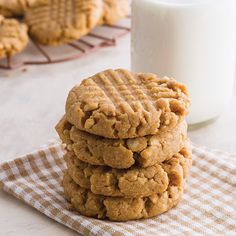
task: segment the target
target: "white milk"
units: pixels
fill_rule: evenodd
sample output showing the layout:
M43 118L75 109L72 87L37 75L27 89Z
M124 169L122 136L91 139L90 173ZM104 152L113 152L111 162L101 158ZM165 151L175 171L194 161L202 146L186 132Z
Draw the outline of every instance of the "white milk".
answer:
M219 115L227 104L232 95L234 78L236 43L235 39L236 23L234 16L236 13L236 1L232 0L133 0L132 9L132 70L143 72L151 72L156 73L159 77L166 76L173 77L186 84L189 91L192 102L189 118L189 123L194 124L209 120Z

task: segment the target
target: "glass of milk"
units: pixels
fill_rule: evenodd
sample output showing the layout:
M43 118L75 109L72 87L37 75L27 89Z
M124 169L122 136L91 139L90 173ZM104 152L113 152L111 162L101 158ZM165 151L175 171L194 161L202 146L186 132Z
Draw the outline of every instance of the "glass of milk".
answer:
M173 77L187 85L192 103L188 120L190 124L194 124L204 122L212 119L220 115L224 108L228 103L233 93L236 47L236 0L133 0L132 7L132 48L131 50L132 70L136 71L156 73L160 77L164 76Z

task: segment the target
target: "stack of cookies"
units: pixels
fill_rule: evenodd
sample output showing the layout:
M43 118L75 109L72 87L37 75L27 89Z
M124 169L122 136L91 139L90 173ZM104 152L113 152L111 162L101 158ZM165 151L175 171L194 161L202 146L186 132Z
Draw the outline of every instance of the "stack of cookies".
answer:
M183 193L184 185L192 161L187 135L187 125L185 119L190 102L185 86L172 79L166 77L159 79L155 74L135 73L120 69L116 70L106 70L82 81L80 85L73 88L69 93L66 104L66 113L55 128L66 147L65 159L68 167L64 175L63 184L66 197L74 209L83 215L104 219L108 219L116 221L124 221L152 217L162 213L177 205Z

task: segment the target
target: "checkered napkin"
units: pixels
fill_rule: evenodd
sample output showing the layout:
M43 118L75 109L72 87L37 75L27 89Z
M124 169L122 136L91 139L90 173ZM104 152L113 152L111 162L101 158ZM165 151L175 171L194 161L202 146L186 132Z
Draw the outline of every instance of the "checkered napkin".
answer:
M219 151L210 151L203 148L193 147L193 167L188 182L188 187L181 203L175 208L166 213L154 218L146 220L133 221L122 223L102 221L82 216L74 212L68 210L68 205L63 196L63 191L61 184L63 173L66 167L63 158L63 145L55 144L44 149L5 163L0 165L0 185L2 189L27 203L49 217L86 236L101 235L107 236L111 235L118 236L129 236L133 235L138 236L146 235L150 236L175 235L219 235L236 236L236 157Z

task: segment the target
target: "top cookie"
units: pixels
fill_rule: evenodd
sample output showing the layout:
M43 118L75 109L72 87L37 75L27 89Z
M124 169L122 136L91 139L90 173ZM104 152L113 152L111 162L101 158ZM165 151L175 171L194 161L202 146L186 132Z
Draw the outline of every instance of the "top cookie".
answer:
M107 70L97 74L83 81L79 86L75 86L69 93L66 104L66 119L79 129L94 134L109 138L117 139L132 138L158 133L160 131L171 129L181 122L187 113L190 102L186 88L183 84L178 83L176 80L165 77L159 80L155 74L141 73L134 73L121 69L116 70Z
M0 14L7 17L18 16L22 16L24 13L27 7L28 7L32 4L38 0L0 0Z
M118 0L120 1L114 0L103 0L104 4L104 12L101 23L112 25L114 24L121 19L126 17L130 12L130 1L128 0Z
M62 0L55 1L51 0L39 0L34 4L32 4L30 8L27 9L25 16L26 23L28 24L30 33L33 38L39 43L47 45L55 45L67 43L74 40L77 40L89 32L93 28L97 25L101 17L103 11L103 7L102 0L68 0L70 1Z

